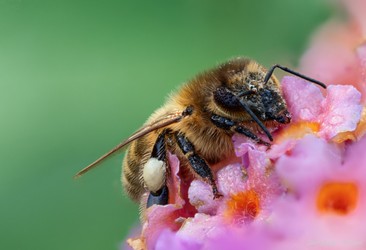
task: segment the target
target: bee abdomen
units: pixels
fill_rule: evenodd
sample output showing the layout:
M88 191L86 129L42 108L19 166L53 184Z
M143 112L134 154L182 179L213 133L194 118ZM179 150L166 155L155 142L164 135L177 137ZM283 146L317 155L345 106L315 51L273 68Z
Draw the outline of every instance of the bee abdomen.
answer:
M123 162L123 168L122 181L124 188L125 191L130 198L135 201L138 202L140 198L144 191L143 183L142 178L142 172L143 166L142 166L140 161L135 160L136 158L137 157L133 155L134 152L129 151L125 153L127 154L126 155Z
M144 181L142 176L143 172L144 166L149 158L151 153L151 149L152 145L151 141L155 142L155 138L154 134L150 134L140 138L130 144L130 146L126 153L123 163L122 177L122 181L125 191L130 198L136 202L140 202L141 197L145 191L145 186ZM148 137L151 136L152 140Z

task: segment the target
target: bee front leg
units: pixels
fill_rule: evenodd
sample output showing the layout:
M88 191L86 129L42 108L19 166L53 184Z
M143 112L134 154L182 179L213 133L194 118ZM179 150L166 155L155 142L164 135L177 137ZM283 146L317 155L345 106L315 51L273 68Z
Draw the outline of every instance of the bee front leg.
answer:
M143 170L143 176L144 182L147 188L150 192L147 201L147 208L155 204L160 205L164 205L168 204L169 191L166 185L166 171L168 164L167 165L166 148L166 139L165 141L167 131L165 130L161 133L160 133L153 147L150 159L146 163Z
M230 130L237 133L244 135L259 144L263 144L269 148L271 144L261 139L255 134L247 128L230 119L214 114L211 117L211 121L212 121L214 125L225 130Z
M189 141L187 137L183 136L185 135L181 133L175 133L176 142L183 153L188 160L194 172L207 181L211 185L214 197L214 198L218 198L222 196L219 192L216 185L212 172L206 161L195 152L194 145Z

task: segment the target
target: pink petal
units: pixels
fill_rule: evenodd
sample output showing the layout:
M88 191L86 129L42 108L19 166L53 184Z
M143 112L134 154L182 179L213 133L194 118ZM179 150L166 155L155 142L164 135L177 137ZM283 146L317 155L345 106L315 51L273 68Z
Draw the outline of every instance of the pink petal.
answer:
M249 149L250 148L254 148L255 146L252 141L251 141L246 137L238 134L234 134L232 138L234 146L234 148L236 156L241 157L247 153Z
M344 0L342 1L348 10L350 19L360 30L360 37L365 37L366 35L366 20L365 16L366 10L366 2L363 0Z
M197 179L192 181L188 191L189 202L196 208L199 213L205 213L211 215L217 214L216 213L217 209L221 201L218 199L214 199L214 198L211 186L205 182Z
M360 83L358 84L359 90L360 88L361 93L366 94L366 42L365 42L358 46L356 51L360 64L361 69L360 75L361 73L360 79ZM363 100L365 100L365 98L363 95Z
M243 136L238 134L234 134L232 138L234 144L234 148L236 156L242 158L242 164L246 169L251 164L268 164L263 161L264 152L267 150L267 147L262 145L255 144L254 142L247 138ZM255 157L251 159L252 163L250 163L250 158L249 158L251 154L257 154L257 153L262 156L260 158L262 162L261 163L257 162L258 163L254 162L257 161Z
M358 28L353 25L341 23L333 20L322 26L316 33L308 49L301 59L299 70L303 73L327 84L331 83L336 84L357 84L359 77L359 62L354 50L356 46L360 41L360 34Z
M334 169L341 166L341 150L332 144L328 144L325 140L316 137L312 135L306 135L303 139L299 140L297 144L293 149L291 155L284 155L277 160L276 169L279 176L285 184L289 186L290 190L295 190L297 193L302 194L309 192L313 192L316 187L316 184L330 176L332 176Z
M242 191L246 190L246 175L245 171L240 164L230 164L217 172L217 184L219 192L225 197L218 199L214 199L211 186L207 183L203 181L199 180L194 180L191 184L189 190L189 199L191 204L197 208L198 212L212 215L216 214L217 210L224 202L224 198Z
M355 170L365 172L359 176L366 179L366 158L364 154L365 154L366 144L366 136L362 137L359 141L354 143L348 147L347 148L345 154L346 163L344 164L346 165L350 168L350 172L354 172Z
M231 250L247 250L251 249L260 250L265 250L269 249L274 250L275 245L274 244L273 236L264 230L255 228L250 225L245 225L245 227L235 228L229 228L224 231L220 236L213 239L209 241L207 241L203 249L206 250L220 250L224 249Z
M248 173L249 175L255 173L264 174L266 168L269 164L270 163L266 156L266 152L255 149L249 148L248 153L248 157L250 165L249 164Z
M278 158L283 155L292 150L292 149L296 144L297 143L296 140L290 139L287 140L279 144L277 144L273 145L269 151L267 153L267 157L274 160Z
M222 180L219 179L220 188L223 190L224 194L234 194L251 189L255 191L259 197L261 205L261 211L257 218L258 221L265 218L268 216L270 203L280 194L284 191L275 173L267 169L272 165L268 157L268 152L264 150L260 150L255 146L239 139L238 136L233 135L233 139L237 155L242 157L244 166L246 171L244 173L242 167L233 165L232 168L227 167L221 170L232 174L228 174L222 175ZM225 207L221 207L221 209L225 209Z
M175 231L179 229L180 223L175 220L179 217L178 211L180 207L172 204L170 204L163 206L153 206L149 208L148 213L148 218L147 222L143 225L142 238L146 239L146 244L148 249L153 249L159 236L164 230L169 229Z
M220 170L217 174L217 179L219 191L225 196L229 196L245 190L246 183L247 179L247 177L246 173L241 164L232 164Z
M323 114L319 118L319 122L321 125L319 135L327 139L330 139L339 133L349 131L354 131L361 117L362 107L360 103L361 98L361 94L353 86L345 85L332 85L327 87L327 96L325 100L321 103Z
M175 232L173 232L170 230L164 230L160 235L158 239L154 249L157 250L172 250L170 249L179 250L197 250L201 249L201 244L197 243L194 238L190 238L186 237L186 238L178 236Z
M265 218L268 214L268 208L271 202L279 196L284 190L278 178L277 173L268 169L271 165L271 163L265 152L256 150L249 149L249 160L250 164L247 171L248 173L247 189L253 189L259 196L261 203L261 209L262 209L260 217Z
M217 237L222 234L226 227L223 223L223 219L218 216L211 216L204 214L197 213L194 217L187 220L182 227L177 233L177 236L187 238L193 239L197 242L202 244L208 241L213 238Z
M241 140L239 136L234 135L233 138L237 156L241 156L243 160L242 161L246 171L239 165L232 165L229 169L229 167L222 169L222 178L219 174L219 184L224 194L233 194L250 189L254 189L259 195L264 204L268 198L273 196L282 191L279 186L280 186L275 176L265 172L271 163L265 150L259 149L253 145ZM226 172L230 173L232 174L226 174Z
M292 121L295 122L303 120L311 121L315 121L320 113L321 112L321 108L320 104L324 98L321 92L319 87L315 85L300 78L296 77L287 76L282 79L282 87L284 94L284 96L287 102L288 108L292 116Z

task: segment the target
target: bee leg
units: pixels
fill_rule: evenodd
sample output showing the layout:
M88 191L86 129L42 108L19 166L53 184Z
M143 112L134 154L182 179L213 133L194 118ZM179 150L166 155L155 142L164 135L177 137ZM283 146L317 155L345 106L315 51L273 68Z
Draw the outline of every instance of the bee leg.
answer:
M214 198L218 198L222 196L219 192L216 185L212 172L206 161L195 152L194 145L181 133L175 133L176 142L183 153L190 163L191 166L195 173L196 173L201 177L207 181L211 185L214 197Z
M160 205L164 205L168 204L169 191L166 185L166 171L168 164L167 165L166 148L166 139L167 130L163 130L159 135L153 147L150 159L145 163L143 170L143 176L144 182L147 188L150 192L147 202L147 208L155 204Z
M225 130L230 130L237 133L242 134L256 142L256 143L265 145L269 148L271 144L261 139L255 134L247 128L230 119L214 114L211 117L211 121L212 121L214 125Z
M271 146L271 144L261 139L251 131L243 126L235 126L231 129L234 131L240 134L242 134L253 140L258 144L261 144L267 146L269 149Z
M169 193L168 189L166 185L165 185L157 192L150 192L150 193L148 197L146 207L148 208L153 205L155 204L158 205L164 205L168 204Z

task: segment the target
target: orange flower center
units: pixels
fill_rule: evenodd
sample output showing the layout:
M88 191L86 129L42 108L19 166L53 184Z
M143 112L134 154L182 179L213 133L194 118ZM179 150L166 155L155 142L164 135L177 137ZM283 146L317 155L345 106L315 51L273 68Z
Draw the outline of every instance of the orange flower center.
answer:
M247 190L249 191L240 192L236 194L231 196L231 199L227 201L227 209L225 213L225 217L228 219L241 220L253 219L259 214L260 208L260 200L258 194L253 190Z
M278 143L290 138L296 139L304 137L307 134L314 134L318 132L320 128L320 124L315 122L311 122L301 121L302 122L292 123L282 130L276 135L275 142Z
M327 183L320 188L317 198L317 207L319 212L326 213L332 213L340 215L346 215L355 209L358 199L358 188L356 184L352 183L344 183L330 182L332 183Z

